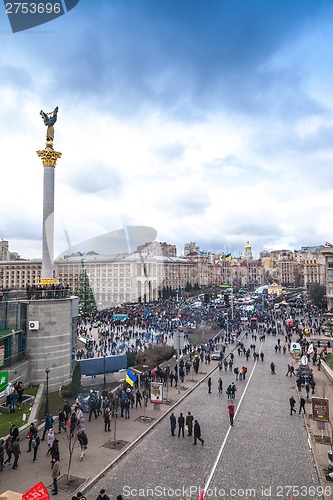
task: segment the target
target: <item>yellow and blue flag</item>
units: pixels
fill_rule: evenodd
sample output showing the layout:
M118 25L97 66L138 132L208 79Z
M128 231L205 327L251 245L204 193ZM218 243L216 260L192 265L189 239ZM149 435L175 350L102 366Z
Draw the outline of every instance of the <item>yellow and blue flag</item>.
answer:
M137 378L134 374L130 369L128 369L126 375L126 383L128 383L132 388L133 386L137 380Z
M226 261L230 261L232 258L231 253L229 253L225 255L224 260Z

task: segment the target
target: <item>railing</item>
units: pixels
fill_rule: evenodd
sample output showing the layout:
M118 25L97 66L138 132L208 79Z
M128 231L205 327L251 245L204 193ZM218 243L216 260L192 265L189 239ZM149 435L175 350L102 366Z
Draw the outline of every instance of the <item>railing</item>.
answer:
M13 290L9 289L0 289L0 301L23 300L30 300L53 299L58 299L67 298L73 295L72 291L69 286L55 285L47 285L45 286L31 286L24 289L17 289Z
M3 363L0 368L0 371L3 371L4 369L9 367L17 363L19 363L27 359L27 352L25 351L21 351L23 352L17 353L3 360Z

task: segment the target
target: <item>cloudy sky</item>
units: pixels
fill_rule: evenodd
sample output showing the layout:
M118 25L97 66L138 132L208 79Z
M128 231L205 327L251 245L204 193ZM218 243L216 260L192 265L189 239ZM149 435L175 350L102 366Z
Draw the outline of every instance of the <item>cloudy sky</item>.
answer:
M35 150L44 148L46 129L38 112L60 106L53 147L64 154L56 167L55 256L67 247L65 232L72 244L130 225L149 226L157 230L157 240L176 244L180 255L186 241L195 241L203 249L238 253L249 239L256 256L263 249L294 248L333 240L333 4L330 0L81 0L75 8L56 20L32 29L13 34L2 2L0 6L0 156L1 160L0 237L10 241L10 249L26 257L41 257L41 243L43 168Z

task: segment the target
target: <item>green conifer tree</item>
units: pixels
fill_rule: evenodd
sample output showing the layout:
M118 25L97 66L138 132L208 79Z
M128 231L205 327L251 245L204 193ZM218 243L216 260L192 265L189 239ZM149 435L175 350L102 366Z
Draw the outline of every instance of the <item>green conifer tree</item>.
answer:
M79 300L79 310L82 317L91 317L95 315L97 311L97 307L93 291L90 285L89 278L87 274L85 263L86 262L82 261L82 268L79 281L78 287L76 291L76 295L78 296Z

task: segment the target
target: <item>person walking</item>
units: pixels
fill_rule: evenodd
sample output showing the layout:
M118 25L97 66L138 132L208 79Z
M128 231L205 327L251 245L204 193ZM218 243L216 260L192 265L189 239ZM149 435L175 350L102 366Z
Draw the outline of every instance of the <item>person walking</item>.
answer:
M296 381L296 383L299 393L301 390L302 383L300 378L297 378Z
M97 500L109 500L109 496L106 493L105 489L101 489L99 494L96 499Z
M53 422L53 418L51 415L47 414L45 420L44 429L43 433L42 438L41 440L43 441L45 440L45 436L52 427Z
M201 437L201 429L199 424L197 420L195 420L194 423L194 441L193 445L197 445L197 440L199 440L203 446L204 443L204 441Z
M55 437L51 450L51 456L52 460L56 460L60 461L60 455L59 444L59 440L56 438Z
M305 382L306 398L309 399L309 395L310 389L309 380L307 379L306 378Z
M218 391L221 395L223 390L223 385L222 378L219 378L218 381Z
M88 438L86 433L85 432L84 427L77 435L78 440L80 445L81 451L80 456L80 460L82 461L85 455L85 452L87 448L88 442Z
M296 412L295 406L296 402L292 395L291 395L289 400L290 406L290 415L294 414L293 413L293 412L297 413Z
M125 419L129 419L130 417L130 407L131 403L129 398L127 398L124 403L125 417Z
M29 426L29 431L28 429L27 437L29 440L28 444L28 448L27 452L31 452L32 444L32 439L36 429L38 429L37 428L34 422L31 422Z
M272 361L270 365L271 370L271 374L275 374L275 365Z
M90 409L89 416L89 420L87 421L91 422L91 419L93 413L94 415L96 420L98 418L97 409L97 403L95 398L92 394L90 398L89 399Z
M54 431L52 427L48 432L47 437L47 441L48 447L47 456L51 454L51 451L52 447L55 437Z
M53 486L52 495L57 495L58 493L58 478L60 475L60 464L59 460L55 459L53 459L52 462L52 468L51 477L53 482Z
M193 430L193 420L194 418L190 411L189 411L186 417L185 426L186 424L187 428L188 436L192 436Z
M19 442L20 438L18 436L13 442L13 450L14 462L12 468L13 469L17 469L18 467L18 461L21 454L20 446Z
M63 411L65 415L65 422L66 420L66 423L69 418L71 414L71 406L70 406L68 401L66 401L64 407L63 406Z
M178 437L180 437L181 432L183 437L184 437L184 433L185 419L182 412L181 414L180 412L180 416L178 418Z
M142 395L139 389L137 389L135 395L136 404L136 408L137 408L139 404L140 407L141 409L142 403L141 405Z
M175 436L176 422L176 418L174 414L175 413L171 413L170 417L171 433L172 436Z
M11 460L13 452L13 438L10 434L6 439L5 444L5 449L7 457L7 458L4 463L4 464L8 463L8 465L11 465Z
M208 380L208 393L211 393L211 389L212 383L211 377L209 377Z
M31 442L31 445L34 453L33 454L33 462L36 462L37 455L39 444L40 446L40 438L38 434L38 429L36 428L33 434Z
M304 416L306 412L305 411L305 404L306 402L303 396L300 397L300 402L299 415L303 409Z
M58 433L60 434L62 430L66 430L66 416L65 412L61 409L59 409L58 416Z
M233 401L232 400L229 402L228 409L229 417L230 421L230 425L233 426L233 425L235 410Z
M311 379L309 383L311 387L312 391L312 394L314 394L315 390L315 386L316 384L314 380L315 379Z

